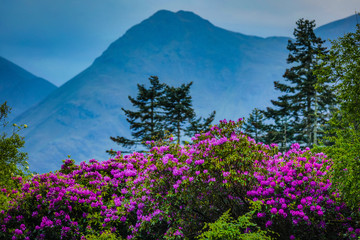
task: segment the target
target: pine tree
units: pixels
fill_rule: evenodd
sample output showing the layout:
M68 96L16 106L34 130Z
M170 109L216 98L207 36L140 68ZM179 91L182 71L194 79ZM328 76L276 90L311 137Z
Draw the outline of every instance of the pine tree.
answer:
M177 140L177 144L180 144L181 132L185 129L185 125L195 117L195 113L192 107L192 98L190 95L190 89L192 82L188 84L183 84L179 87L173 87L167 86L165 90L165 94L162 98L162 107L165 114L165 126L164 124L165 129L172 133L176 136Z
M334 96L328 87L324 86L324 90L320 93L314 88L318 84L318 80L314 73L320 55L326 55L327 51L323 44L325 41L315 35L314 31L315 25L314 21L301 19L296 22L297 26L294 31L295 41L289 40L287 48L290 52L286 62L292 66L286 70L283 76L288 84L274 81L275 89L285 93L275 101L271 101L276 108L268 108L265 115L274 121L275 129L280 130L279 135L284 135L283 144L285 146L290 143L296 142L309 147L316 145L319 137L322 133L320 127L329 119L329 108L334 102Z
M151 76L149 79L151 85L150 88L147 88L143 85L138 84L138 94L136 99L130 96L128 97L134 107L139 109L136 111L127 110L123 108L122 109L126 116L129 124L132 131L131 136L132 134L133 139L128 139L124 137L116 136L118 137L110 137L113 141L125 147L130 147L139 144L143 144L147 141L149 141L163 137L164 133L162 124L164 119L164 114L161 109L160 100L164 93L165 84L161 84L157 76Z
M249 117L244 124L244 132L249 136L255 140L257 142L261 142L265 143L266 139L266 133L267 127L264 122L265 118L264 114L258 109L256 108L250 113Z
M203 118L201 117L197 118L194 114L194 117L189 121L189 125L185 130L185 135L189 137L191 137L198 133L205 132L208 130L215 117L216 111L213 111L209 116L208 118Z

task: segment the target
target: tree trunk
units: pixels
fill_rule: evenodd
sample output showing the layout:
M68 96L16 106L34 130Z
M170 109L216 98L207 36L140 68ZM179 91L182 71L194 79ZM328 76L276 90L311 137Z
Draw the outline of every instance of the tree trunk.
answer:
M315 106L314 121L314 131L313 136L314 134L313 146L316 145L317 145L317 126L318 118L317 114L318 106L317 98L317 94L315 91Z
M181 131L180 127L180 123L181 122L177 121L177 144L180 144L180 129Z

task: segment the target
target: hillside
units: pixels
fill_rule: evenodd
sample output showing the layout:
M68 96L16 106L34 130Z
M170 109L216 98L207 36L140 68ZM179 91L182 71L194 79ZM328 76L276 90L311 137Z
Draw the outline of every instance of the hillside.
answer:
M57 88L57 87L48 81L44 79L35 76L22 68L11 62L1 57L0 58L0 105L6 100L8 105L12 108L11 114L7 120L11 120L15 117L19 115L38 103L46 97L53 91Z

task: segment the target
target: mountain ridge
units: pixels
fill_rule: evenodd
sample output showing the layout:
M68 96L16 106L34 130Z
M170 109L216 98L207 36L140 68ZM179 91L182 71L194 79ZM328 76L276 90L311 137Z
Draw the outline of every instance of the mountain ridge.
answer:
M337 20L321 26L315 29L315 33L323 38L323 40L334 40L338 37L350 32L355 32L356 30L356 24L360 24L360 17L356 14L349 16L342 19Z
M11 113L7 120L11 121L13 119L17 116L34 106L41 101L53 91L57 88L54 84L42 78L37 77L14 63L0 56L0 104L6 101L8 105L12 108Z

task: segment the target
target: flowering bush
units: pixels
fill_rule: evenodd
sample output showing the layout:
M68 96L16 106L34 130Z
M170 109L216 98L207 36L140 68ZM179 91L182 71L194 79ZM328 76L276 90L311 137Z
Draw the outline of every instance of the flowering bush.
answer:
M0 212L0 239L90 239L97 236L109 236L120 239L193 239L200 235L205 224L214 222L228 211L232 218L236 219L250 212L250 203L257 200L262 203L261 209L255 214L253 221L264 230L277 233L273 237L284 239L308 239L314 237L318 239L330 239L331 235L338 239L354 238L360 234L358 213L348 212L339 195L330 194L331 182L325 178L331 167L331 162L322 154L312 154L309 149L301 150L298 145L293 145L292 149L283 155L279 153L276 146L268 146L257 143L241 132L242 120L236 122L224 120L211 128L209 132L195 135L192 144L180 146L169 141L158 144L152 142L153 147L146 153L134 153L123 157L119 152L115 158L102 162L92 160L75 165L74 160L66 160L59 171L35 176L29 181L18 180L22 191L6 190L11 200L9 209ZM259 230L256 226L250 227L245 230L250 233Z
M358 213L352 214L346 207L342 201L338 193L330 191L332 186L330 179L327 176L331 170L332 162L328 160L323 153L312 154L310 149L301 150L299 144L294 144L289 151L283 155L279 153L273 156L272 160L267 162L267 174L257 173L255 175L258 180L258 186L248 192L248 196L256 200L260 199L264 202L263 209L257 215L258 221L279 234L283 239L331 239L354 238L360 235L360 231ZM358 226L358 229L354 229L353 226Z

